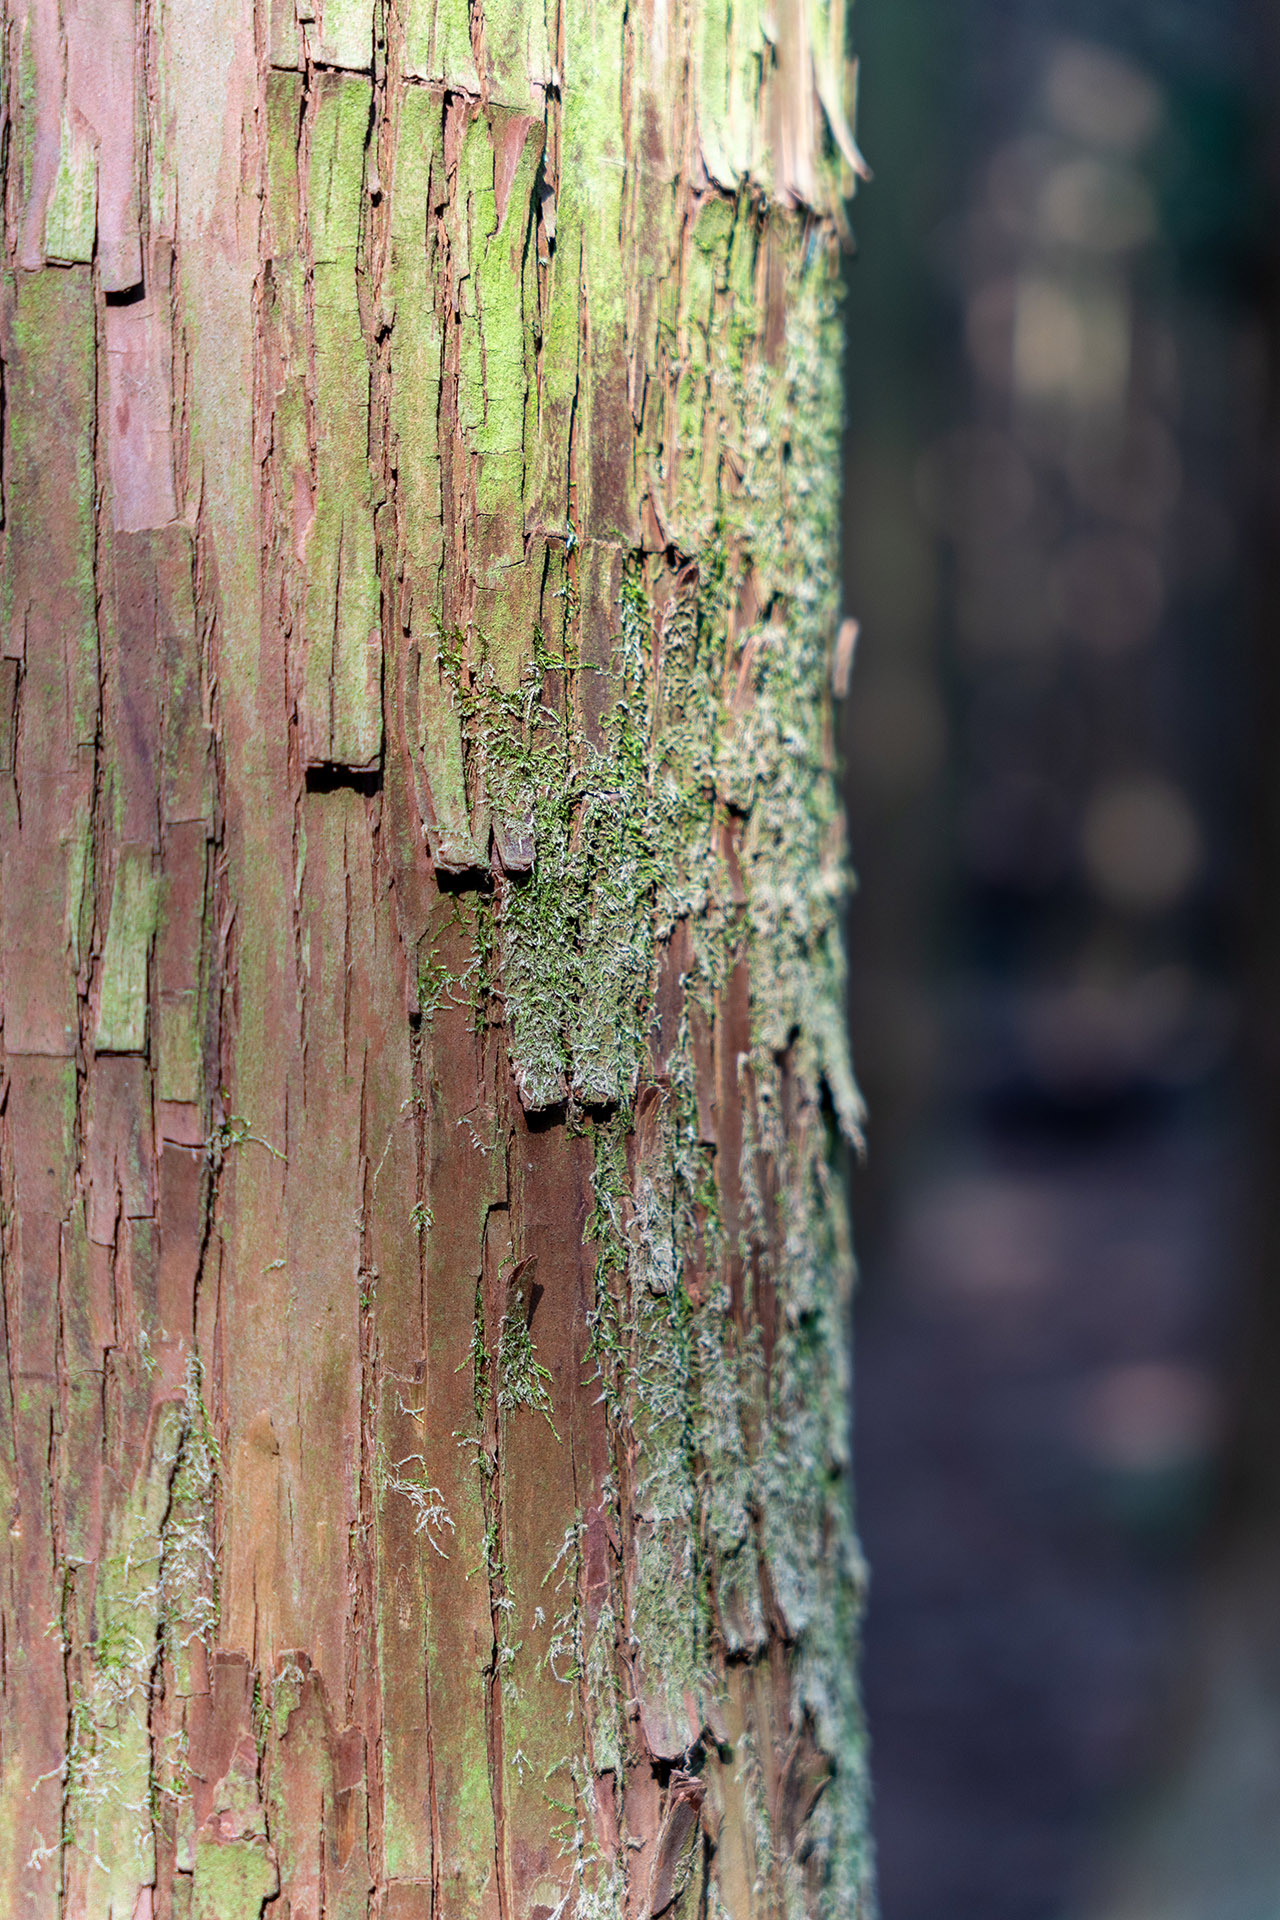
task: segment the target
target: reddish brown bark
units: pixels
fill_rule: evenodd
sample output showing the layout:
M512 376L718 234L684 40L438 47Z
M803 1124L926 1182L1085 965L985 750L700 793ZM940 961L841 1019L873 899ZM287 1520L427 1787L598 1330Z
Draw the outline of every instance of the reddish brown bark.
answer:
M144 1920L381 1915L396 1920L853 1913L868 1897L853 1648L859 1568L847 1508L843 1350L848 1257L829 1135L857 1117L840 1030L840 850L826 727L837 406L832 238L840 186L842 16L788 4L774 29L603 6L299 5L11 0L8 21L0 802L5 1366L0 1471L9 1517L0 1587L0 1907L17 1914Z

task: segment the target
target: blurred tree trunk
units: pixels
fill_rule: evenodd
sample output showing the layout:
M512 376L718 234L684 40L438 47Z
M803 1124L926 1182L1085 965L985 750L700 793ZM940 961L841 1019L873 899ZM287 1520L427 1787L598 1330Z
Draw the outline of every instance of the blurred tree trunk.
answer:
M5 93L3 804L4 1583L0 1763L0 1909L13 1916L234 1920L270 1913L450 1920L856 1914L870 1911L854 1651L860 1581L846 1483L847 1230L833 1158L857 1121L841 1019L842 837L828 754L841 359L834 230L851 163L840 4L786 0L776 16L596 0L467 8L460 0L261 0L8 0Z

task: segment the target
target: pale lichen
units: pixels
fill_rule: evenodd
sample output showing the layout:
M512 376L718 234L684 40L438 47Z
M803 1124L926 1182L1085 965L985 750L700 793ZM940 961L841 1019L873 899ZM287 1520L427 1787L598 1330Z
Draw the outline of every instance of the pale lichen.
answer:
M95 1575L90 1638L71 1685L64 1787L64 1832L68 1842L85 1860L90 1899L105 1911L131 1912L140 1888L153 1883L155 1870L154 1812L158 1793L182 1791L172 1754L153 1754L150 1726L152 1692L162 1659L172 1660L180 1691L186 1688L191 1643L212 1637L218 1617L212 1514L219 1454L202 1398L200 1365L193 1355L187 1362L184 1400L163 1403L155 1424L149 1461L109 1526Z

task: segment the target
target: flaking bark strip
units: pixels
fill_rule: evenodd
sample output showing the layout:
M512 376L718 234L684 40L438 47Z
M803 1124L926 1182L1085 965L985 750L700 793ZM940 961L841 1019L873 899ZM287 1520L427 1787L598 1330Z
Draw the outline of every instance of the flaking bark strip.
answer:
M316 77L304 219L310 240L309 304L315 440L315 502L305 537L304 656L301 710L304 751L309 764L369 769L377 765L381 746L380 587L376 563L371 476L368 463L370 376L358 300L357 271L371 102L370 83L354 76L322 73Z
M444 539L439 424L444 333L432 271L438 271L436 203L443 174L443 107L438 95L407 86L401 97L392 193L387 309L391 321L389 407L395 480L398 616L417 667L411 692L411 712L416 715L415 777L433 858L445 870L459 872L484 866L488 852L472 829L455 675L451 677L443 648L443 605L441 591Z
M176 518L171 439L172 408L169 259L163 244L153 249L146 295L127 304L107 303L104 312L104 333L109 386L107 436L114 525L117 531L133 532L164 527Z
M409 77L441 84L445 91L463 93L479 98L481 88L473 49L471 25L466 0L404 0L403 13L405 24L405 67Z
M67 112L73 121L89 128L97 146L96 191L97 213L96 251L101 288L107 293L124 293L143 284L137 157L135 143L138 112L137 89L139 48L135 0L80 0L65 10Z
M95 569L93 437L95 413L95 325L87 268L22 273L6 288L5 411L8 519L1 598L5 653L24 662L17 693L13 810L0 854L4 868L0 907L4 954L5 1044L10 1053L72 1054L78 1029L75 980L93 767L90 748L98 733L100 701Z
M58 160L45 215L43 253L51 264L67 265L92 262L97 221L98 173L98 149L85 122L64 104L61 119Z
M150 848L122 848L115 874L102 965L94 1043L98 1053L143 1053L146 1049L148 1005L148 970L156 923L157 891Z
M371 0L316 0L313 18L307 19L303 29L303 40L308 59L317 65L368 73L373 63L376 10Z
M419 653L416 682L417 746L425 788L423 795L424 825L436 864L446 872L463 872L488 865L487 838L473 829L463 749L457 674L451 671L442 647L428 645L427 651Z
M22 203L17 262L27 272L39 269L45 261L45 222L58 170L64 109L64 67L58 7L47 0L42 5L30 4L22 21L21 64L17 80L22 112L16 116L17 147L14 185Z

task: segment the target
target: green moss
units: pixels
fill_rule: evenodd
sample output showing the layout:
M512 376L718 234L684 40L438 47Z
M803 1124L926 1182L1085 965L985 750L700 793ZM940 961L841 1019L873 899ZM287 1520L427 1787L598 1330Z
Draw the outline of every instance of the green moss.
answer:
M473 1402L477 1428L482 1428L492 1392L490 1359L486 1339L482 1286L477 1282L470 1349L467 1363L471 1369ZM480 1455L482 1467L487 1464L487 1457L481 1448Z
M545 9L539 0L487 0L484 16L486 53L489 70L491 99L504 105L524 107L531 103L530 75L544 75L550 68Z
M627 1418L625 1392L629 1368L629 1304L626 1291L630 1252L625 1223L629 1192L626 1142L632 1116L625 1110L596 1125L593 1130L592 1210L586 1225L584 1240L595 1248L593 1303L589 1313L588 1359L593 1362L603 1401L616 1433Z
M264 1843L256 1838L221 1842L200 1838L196 1841L191 1900L191 1920L259 1920L265 1904L279 1889L278 1874Z
M629 567L617 612L618 627L603 750L543 712L536 703L537 665L505 715L493 700L473 710L472 726L482 711L492 785L512 812L524 811L533 823L534 860L531 875L510 880L500 899L501 978L516 1070L525 1104L536 1111L569 1097L586 1107L604 1107L631 1099L645 1052L655 943L682 916L706 908L712 881L713 766L716 714L706 633L691 599L665 623L661 673L655 671L653 630L642 567ZM657 681L662 691L650 702L647 688Z
M529 879L512 883L503 896L501 921L502 981L525 1104L535 1109L555 1104L568 1092L585 1105L604 1105L629 1098L635 1087L643 1044L639 1005L647 989L652 956L651 888L639 795L627 768L588 760L580 771L566 769L564 783L542 785L533 796L534 872Z
M522 1291L516 1288L500 1323L496 1357L497 1403L500 1413L511 1414L521 1408L542 1413L554 1434L553 1407L547 1384L552 1377L548 1369L537 1361L535 1343L529 1327Z
M676 1730L687 1725L686 1695L705 1696L710 1681L705 1559L700 1550L693 1337L696 1319L680 1272L688 1196L677 1172L670 1123L662 1128L656 1160L641 1168L635 1194L627 1177L625 1139L631 1116L623 1114L595 1127L595 1204L587 1231L597 1250L590 1348L614 1429L632 1453L635 1569L627 1626L644 1686L647 1710L675 1751L685 1743Z
M774 230L790 282L785 358L775 372L753 359L760 321L748 304L759 224L746 201L728 218L723 201L706 221L679 325L717 376L691 395L685 419L699 567L670 588L657 561L631 562L623 578L603 747L528 708L506 764L528 793L536 844L533 872L498 894L501 978L513 1055L529 1106L570 1099L597 1110L591 1351L612 1425L633 1452L635 1570L627 1617L647 1714L678 1751L690 1698L712 1701L719 1646L751 1658L767 1643L759 1550L793 1641L797 1698L838 1770L810 1830L824 1915L853 1913L869 1887L864 1736L853 1662L864 1580L848 1500L846 1357L849 1253L825 1112L856 1142L861 1115L844 1036L841 916L846 884L840 807L831 775L826 679L837 608L839 358L833 276L826 256L809 254L799 227ZM779 1329L768 1373L761 1331L736 1332L725 1285L714 1164L700 1137L690 1012L713 1015L718 992L739 960L750 974L751 1086L739 1175L744 1266L776 1236ZM685 1005L646 1162L627 1167L630 1098L646 1058L655 954L682 921L690 934ZM762 1792L755 1797L756 1861L794 1913L806 1912L798 1867L773 1852ZM729 490L699 464L711 406L742 470ZM725 806L735 822L741 906L718 839ZM689 1253L700 1236L705 1254L702 1304L689 1294ZM778 1174L768 1217L756 1178L762 1155ZM749 573L756 614L744 623L739 600Z
M621 1774L625 1753L625 1730L623 1693L618 1674L615 1644L619 1624L612 1605L606 1601L589 1636L583 1668L583 1683L592 1743L591 1756L595 1772Z
M630 1420L639 1455L634 1497L636 1570L631 1599L630 1628L637 1641L647 1703L665 1716L668 1751L674 1738L675 1751L688 1743L685 1695L704 1696L710 1679L705 1617L705 1564L699 1550L698 1503L694 1469L688 1301L681 1288L664 1297L636 1300Z

